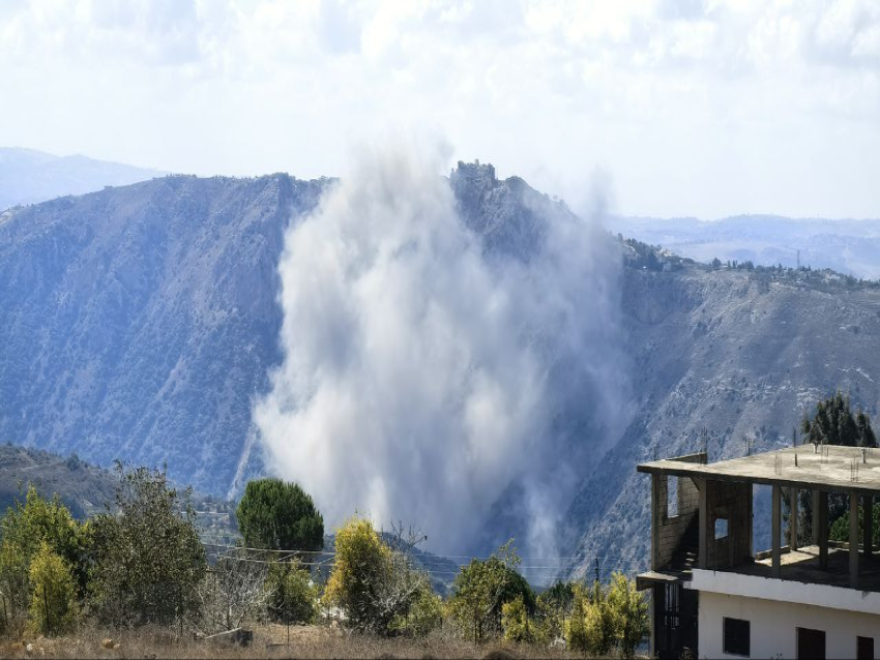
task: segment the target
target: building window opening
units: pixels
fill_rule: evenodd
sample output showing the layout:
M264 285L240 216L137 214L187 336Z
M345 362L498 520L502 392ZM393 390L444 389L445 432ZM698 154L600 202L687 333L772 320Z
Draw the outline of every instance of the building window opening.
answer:
M715 521L715 525L714 538L717 540L725 538L728 536L728 519L724 518L717 518Z
M797 628L797 656L798 660L825 660L826 656L826 631L802 628Z
M667 517L672 518L679 515L679 478L676 476L667 476Z
M735 619L731 618L723 618L723 652L726 654L746 657L750 657L750 622L746 620Z
M859 636L857 639L857 660L874 660L875 657L874 652L874 637L865 637Z

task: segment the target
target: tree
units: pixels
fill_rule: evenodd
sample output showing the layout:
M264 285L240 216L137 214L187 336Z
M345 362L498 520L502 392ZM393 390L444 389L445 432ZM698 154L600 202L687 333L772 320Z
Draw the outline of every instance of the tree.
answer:
M589 645L585 626L587 602L584 591L580 586L577 586L574 591L573 603L570 617L566 627L566 641L569 649L576 652L581 653L585 656L589 649Z
M324 526L322 517L316 508L311 497L296 484L273 478L248 481L236 514L245 547L305 551L317 551L323 549Z
M433 592L428 581L425 581L416 594L409 612L404 616L399 616L392 625L392 629L396 628L415 636L424 636L441 625L443 618L443 600Z
M270 594L269 609L275 620L287 623L313 623L316 615L318 593L311 581L309 571L295 562L277 562L272 564L267 585Z
M50 500L43 498L32 485L27 491L24 503L19 500L6 513L0 521L0 588L4 602L15 612L27 609L32 591L29 574L31 564L44 543L67 563L73 570L80 593L84 592L88 576L83 551L83 528L73 517L57 495Z
M168 485L165 472L143 468L129 471L117 462L120 480L116 496L117 514L103 514L93 519L90 525L90 541L94 565L94 592L97 609L102 619L118 626L153 623L164 625L178 622L198 611L200 601L198 591L206 570L205 553L195 527L195 513L190 501L190 490L180 493Z
M847 509L834 523L829 530L829 538L836 541L849 542L849 534L850 514ZM873 505L872 514L873 519L872 540L872 547L877 547L880 543L880 503ZM863 508L860 504L858 512L859 538L863 539Z
M409 616L416 604L430 605L424 600L432 594L429 580L423 572L415 569L408 553L394 550L385 543L367 519L354 517L347 522L337 532L335 542L335 563L324 594L324 600L329 604L337 605L346 612L348 626L386 636L405 627Z
M850 397L838 392L826 400L818 402L813 417L809 418L805 413L800 427L805 440L817 446L832 445L873 448L879 446L868 415L862 410L852 411ZM801 542L812 538L812 499L810 491L802 489L798 500L799 508L798 528ZM828 500L828 514L829 530L848 510L848 497L842 493L830 493ZM789 495L785 493L783 499L785 520L790 518L791 505ZM785 535L790 537L790 524Z
M534 623L530 622L530 618L525 606L523 596L520 594L513 600L502 605L502 610L501 625L503 632L503 636L506 641L522 643L532 643L535 639Z
M583 587L575 586L572 613L565 631L569 649L585 654L589 653L599 657L607 657L615 648L622 657L631 658L650 632L649 623L648 604L644 596L636 590L634 583L626 578L622 573L617 572L612 575L610 587L605 591L597 580L589 593Z
M571 612L575 597L575 589L571 583L557 581L553 586L542 593L537 598L537 606L543 630L541 635L549 641L565 638L565 622Z
M380 625L376 602L380 597L381 585L390 569L391 551L382 541L368 520L355 517L347 521L337 532L335 540L335 564L324 593L325 600L342 608L346 613L351 626L361 629L374 629Z
M495 635L501 632L502 606L521 596L527 612L533 616L537 600L528 582L515 570L520 561L510 540L486 561L474 559L466 566L462 567L453 584L453 591L449 604L451 613L459 625L465 638L474 641L481 641L487 635Z
M201 626L206 634L222 630L232 630L239 627L246 618L259 618L265 612L270 593L267 588L268 564L261 561L251 561L242 550L233 550L215 563L198 587L198 593L201 605Z
M648 609L648 604L643 594L637 591L635 583L627 579L621 572L615 572L612 576L611 584L605 599L605 603L613 632L613 639L619 651L624 658L633 658L636 649L647 637L650 633L650 625Z
M810 419L805 415L802 422L802 431L806 439L816 445L824 444L857 447L877 447L877 439L871 427L869 417L861 409L856 412L852 411L849 397L837 392L833 397L817 403L815 415Z
M32 588L32 595L29 609L28 626L32 633L53 636L69 632L75 624L77 612L76 593L76 585L69 566L51 547L47 542L43 541L30 566L29 575Z

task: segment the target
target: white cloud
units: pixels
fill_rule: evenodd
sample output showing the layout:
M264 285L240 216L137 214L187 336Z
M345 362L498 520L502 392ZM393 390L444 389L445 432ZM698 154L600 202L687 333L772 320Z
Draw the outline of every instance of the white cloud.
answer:
M866 186L860 172L880 169L880 5L874 0L727 0L587 2L571 0L297 0L67 0L17 0L0 6L0 76L6 101L0 108L0 142L63 152L77 151L153 166L204 173L257 173L282 169L303 176L338 173L343 167L349 141L370 140L388 130L431 130L448 137L460 150L456 157L492 159L503 173L518 173L553 192L577 197L583 173L601 165L614 174L621 212L715 216L728 213L762 211L807 215L880 216L880 200L874 186Z

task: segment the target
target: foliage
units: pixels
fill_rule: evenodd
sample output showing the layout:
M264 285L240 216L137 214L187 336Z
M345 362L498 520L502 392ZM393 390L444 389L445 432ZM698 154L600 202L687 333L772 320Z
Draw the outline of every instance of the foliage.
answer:
M295 561L274 563L270 568L267 586L269 593L269 612L276 621L287 623L313 623L316 615L318 591L311 581L309 572Z
M29 576L32 589L28 626L32 633L48 636L63 634L70 631L75 624L77 612L76 593L76 585L69 566L51 547L47 542L43 541L36 555L30 565Z
M32 590L29 573L32 562L44 543L73 569L80 592L85 589L87 577L83 555L83 530L57 496L49 501L40 496L34 487L30 487L26 494L24 503L17 501L14 506L9 508L0 522L0 591L3 595L4 603L9 605L13 611L22 611L28 607Z
M168 485L164 471L139 468L129 472L117 463L120 480L116 497L117 515L104 514L92 520L90 526L90 542L94 563L94 589L95 603L102 619L116 625L170 624L198 611L199 601L198 588L204 577L206 569L205 554L194 525L195 513L190 503L190 492L179 493Z
M452 595L449 602L450 612L459 625L465 638L474 641L480 641L488 635L497 635L501 630L502 606L521 596L527 612L532 616L536 607L536 598L528 583L516 570L520 562L510 540L486 561L475 559L461 569L454 582Z
M573 595L573 601L571 615L565 627L565 637L568 648L575 652L585 655L590 647L588 642L585 624L586 624L586 613L587 599L583 589L579 585L575 589Z
M538 636L549 641L565 638L565 622L571 612L575 597L575 587L570 583L558 581L552 586L537 597L537 605L538 615L541 631Z
M346 522L337 532L335 542L335 563L324 596L325 603L341 607L347 615L347 624L356 629L368 631L381 635L390 635L407 629L411 613L421 608L419 625L424 626L433 616L432 611L436 609L436 602L430 601L433 595L427 575L415 569L408 551L393 550L384 542L368 520L356 517ZM411 550L413 541L406 546Z
M806 442L811 442L815 445L823 444L856 447L877 447L878 443L867 414L860 410L853 412L849 396L838 393L817 404L815 414L811 419L805 415L800 426ZM812 498L809 490L801 488L798 501L799 508L798 527L800 540L804 542L812 538ZM829 532L849 509L848 495L843 493L830 493L828 499L828 512ZM786 491L783 496L784 510L783 515L785 520L789 520L791 509L789 495ZM786 539L790 542L790 524L786 531Z
M522 594L520 594L513 600L502 605L502 611L501 624L503 632L503 636L506 641L522 643L530 643L535 641L535 631L533 622L531 622Z
M438 628L442 624L443 616L443 600L431 590L429 583L425 583L416 596L410 610L405 617L398 617L398 628L406 631L415 636L423 636ZM403 618L402 625L399 618Z
M830 529L829 538L836 541L849 542L849 534L850 514L847 509L834 523ZM880 546L880 503L873 505L872 515L873 519L872 538L872 546L876 547ZM864 531L863 522L863 508L860 504L858 512L859 536L860 542L863 538Z
M311 497L296 484L273 478L248 481L243 496L237 508L236 515L245 546L255 548L261 548L309 551L321 550L323 546L324 529L323 518L317 510Z
M382 541L368 520L356 517L349 520L337 531L335 541L335 564L323 596L327 603L337 605L345 611L351 626L361 629L375 628L379 614L376 607L376 602L380 596L381 585L389 568L392 552Z
M631 658L650 632L649 623L648 604L644 596L636 590L635 584L620 573L614 573L609 588L605 592L597 580L594 584L592 591L588 592L579 585L575 586L571 616L566 627L566 638L569 648L578 653L607 657L614 649L623 657Z
M611 584L606 596L605 603L613 632L614 642L622 656L626 658L632 658L637 648L647 637L650 633L650 624L648 606L645 596L637 590L634 582L627 579L621 572L617 572L612 575Z
M801 425L801 429L806 439L815 445L824 444L857 447L877 447L877 440L870 423L869 417L861 409L854 413L851 408L850 398L838 392L833 397L817 403L815 415L810 419L805 415Z

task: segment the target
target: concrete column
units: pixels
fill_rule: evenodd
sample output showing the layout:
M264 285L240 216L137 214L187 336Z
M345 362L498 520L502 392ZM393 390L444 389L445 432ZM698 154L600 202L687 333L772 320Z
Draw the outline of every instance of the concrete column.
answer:
M815 490L811 490L812 502L812 537L813 545L819 546L819 528L820 524L819 513L820 505L819 498L820 500L819 491Z
M772 547L772 567L773 577L779 578L781 574L781 487L777 484L772 485L772 501L771 505L772 515L772 526L771 531Z
M871 558L873 549L872 545L873 533L873 498L870 494L863 496L863 529L864 533L863 542L863 551L866 558Z
M858 536L859 524L858 515L859 497L857 493L851 491L850 496L850 519L849 542L849 562L850 588L858 588L859 551L858 544Z
M696 482L699 489L699 545L698 568L703 569L708 568L708 545L709 541L708 518L708 480L702 479Z
M661 518L661 486L664 478L660 474L654 473L651 479L651 570L656 571L660 569L659 561Z
M793 486L789 491L791 503L790 512L790 519L789 523L790 527L790 534L791 538L790 545L791 551L795 551L799 548L798 539L798 509L799 489Z
M749 483L747 487L748 489L747 525L747 544L749 557L754 558L753 528L753 509L754 495L753 484Z
M820 568L824 570L828 569L828 493L825 491L819 491L817 500L817 504L814 511L818 516L816 528L818 537Z

